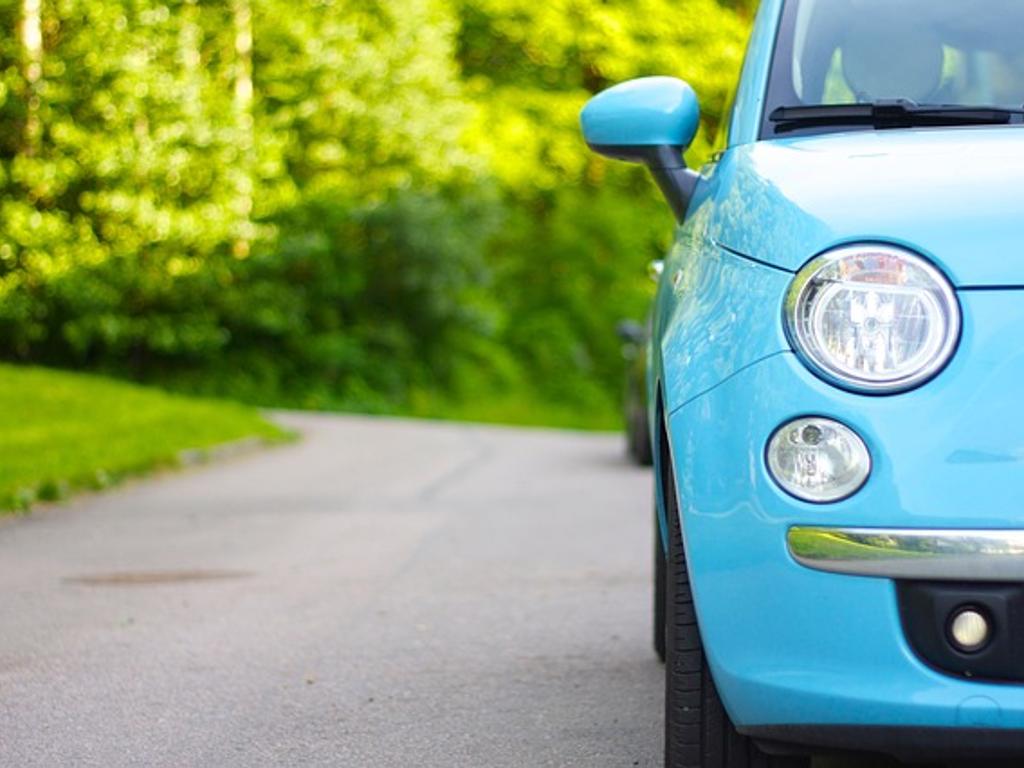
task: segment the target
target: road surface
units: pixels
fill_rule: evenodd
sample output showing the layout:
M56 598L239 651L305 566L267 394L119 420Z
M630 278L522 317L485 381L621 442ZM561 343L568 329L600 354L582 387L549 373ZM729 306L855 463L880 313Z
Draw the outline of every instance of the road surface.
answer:
M306 435L300 443L127 485L0 524L0 766L480 766L655 766L660 748L661 670L649 649L649 474L626 463L620 437L352 417L288 415L282 419Z
M626 462L621 437L353 417L287 414L279 418L304 434L304 441L181 473L172 473L0 522L0 766L302 766L454 768L660 766L663 673L650 648L650 475ZM867 763L817 761L830 768Z

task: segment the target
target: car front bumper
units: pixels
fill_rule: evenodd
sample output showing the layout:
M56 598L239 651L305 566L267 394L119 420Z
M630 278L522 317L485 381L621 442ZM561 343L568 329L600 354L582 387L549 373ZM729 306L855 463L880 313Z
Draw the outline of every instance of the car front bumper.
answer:
M810 567L797 561L786 542L792 528L886 529L909 532L999 530L1015 541L1024 527L1024 416L1018 382L1024 381L1024 354L1002 355L998 346L1019 334L1019 292L964 297L966 323L959 353L940 376L919 390L889 397L868 397L838 390L815 378L790 351L771 355L743 369L667 416L686 550L705 650L724 702L736 726L760 737L846 747L851 734L886 734L894 727L911 734L951 728L945 733L1000 731L1014 750L1024 747L1012 730L1024 728L1024 685L972 680L940 672L922 661L910 646L901 623L896 579L906 577L895 571L860 575L856 569ZM837 504L815 505L796 500L775 486L763 462L766 442L780 424L804 414L839 419L862 435L873 456L873 474L861 492ZM1004 554L998 567L1020 573L1022 560ZM960 568L944 578L971 576L973 572ZM1001 349L1020 349L1018 341Z
M791 557L805 567L832 573L911 580L986 582L1024 582L1024 530L981 530L864 528L807 526L794 526L788 530L787 543Z

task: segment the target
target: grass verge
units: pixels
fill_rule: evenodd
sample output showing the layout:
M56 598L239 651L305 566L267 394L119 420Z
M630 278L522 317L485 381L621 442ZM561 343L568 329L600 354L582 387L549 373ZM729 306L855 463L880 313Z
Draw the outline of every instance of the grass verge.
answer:
M537 398L522 396L484 394L479 400L454 401L423 396L416 398L411 406L398 414L414 417L466 422L607 432L622 431L622 411L611 404L600 403L588 408L547 403Z
M254 437L268 442L288 439L287 433L263 419L256 409L225 401L187 397L95 376L31 367L0 365L0 513L27 509L35 501L57 500L75 490L104 488L122 478L158 468L178 466L187 450L192 456L223 444Z

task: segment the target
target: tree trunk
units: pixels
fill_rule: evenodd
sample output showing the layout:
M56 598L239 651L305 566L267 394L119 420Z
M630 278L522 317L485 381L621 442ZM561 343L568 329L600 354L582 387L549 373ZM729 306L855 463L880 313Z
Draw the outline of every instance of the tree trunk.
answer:
M241 140L241 160L238 174L236 208L241 227L240 235L234 244L234 255L238 258L248 257L251 248L254 183L253 174L255 144L254 131L253 102L254 94L252 60L253 36L251 0L233 0L232 7L235 34L234 43L235 58L234 77L234 109Z
M37 153L41 136L40 104L39 89L42 74L43 52L41 9L41 0L22 0L21 40L24 53L24 76L26 84L27 109L23 140L25 153L31 155Z

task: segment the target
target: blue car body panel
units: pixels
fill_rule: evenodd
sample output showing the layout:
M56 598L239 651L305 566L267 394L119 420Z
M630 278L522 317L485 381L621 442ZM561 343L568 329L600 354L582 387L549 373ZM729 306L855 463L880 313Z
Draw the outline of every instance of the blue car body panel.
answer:
M933 528L1024 528L1024 394L1024 290L1010 288L1021 251L1010 253L1018 228L975 234L1005 261L975 253L956 222L932 219L935 230L909 215L899 238L899 216L879 210L866 237L851 237L863 213L817 219L806 214L820 198L807 198L805 208L774 189L766 206L741 194L737 176L758 177L742 165L780 149L761 143L728 151L716 167L707 169L686 224L678 230L657 301L652 403L660 393L678 490L682 529L701 630L710 664L729 714L738 726L802 725L1024 728L1024 687L959 680L932 670L907 647L892 580L819 573L797 564L786 551L786 533L791 525ZM947 367L927 385L899 395L871 396L839 390L813 375L790 348L780 323L784 298L795 269L815 254L847 238L864 241L885 240L915 247L969 286L956 291L964 320L957 352ZM789 497L768 477L764 457L767 440L780 424L805 414L824 415L850 425L865 439L873 458L872 474L862 491L838 504L812 505Z
M661 336L662 388L664 408L669 413L748 366L770 355L788 349L785 334L771 309L782 306L780 300L793 276L743 258L724 250L704 236L688 247L679 241L666 263L672 272L667 289L676 295L662 304L671 311L664 321L664 330ZM760 323L749 323L744 320L759 315L764 316Z
M671 469L702 640L721 697L736 726L892 726L1024 729L1024 685L969 680L937 671L923 661L907 643L892 579L821 572L797 563L787 549L786 535L792 526L930 529L1024 529L1024 200L1024 125L846 130L771 139L761 137L766 90L784 0L761 2L729 123L728 147L701 173L666 260L653 311L648 380L656 472ZM839 389L814 375L793 350L783 328L783 301L796 272L815 256L841 245L882 242L924 255L950 279L963 317L957 349L945 369L921 386L901 394L867 395ZM780 425L807 414L839 420L862 437L872 456L872 473L863 488L842 502L810 504L786 494L770 477L764 460L767 442ZM665 490L655 483L662 542L666 543ZM623 145L650 134L650 126L614 135ZM661 467L665 447L672 467Z
M903 245L932 259L956 286L1024 286L1024 200L1020 192L1024 171L1024 125L1011 126L851 132L759 142L734 148L725 154L712 175L717 211L710 221L709 236L728 247L794 272L815 255L839 244L876 240Z
M753 28L738 88L735 96L729 129L730 145L740 145L756 141L759 131L771 61L776 39L776 31L783 7L782 0L764 0L760 5Z
M661 340L658 352L651 355L648 371L653 393L648 397L650 423L658 424L665 414L670 414L752 364L789 348L781 326L771 321L752 324L745 321L750 317L764 314L764 306L775 306L788 285L791 276L723 250L701 235L696 216L679 232L676 242L666 259L666 272L670 276L660 287L654 320L655 337ZM656 502L662 543L667 549L667 522L661 484L655 483ZM653 451L656 477L663 470L657 442ZM734 306L738 290L744 294L743 306ZM661 438L656 429L652 438L656 441ZM700 300L679 300L700 295Z
M1024 291L965 291L959 296L964 309L964 332L958 356L944 372L922 389L892 397L867 397L835 390L811 374L792 353L779 353L748 367L668 416L686 549L701 630L712 669L729 712L737 724L829 724L1024 727L1024 687L952 679L929 668L910 651L903 637L891 580L820 573L796 564L786 550L785 533L794 524L846 525L921 528L1024 528L1024 409L1020 409L1019 382L1024 380L1024 349L1019 340L1024 321ZM781 422L806 413L825 414L853 426L870 447L876 466L864 489L848 500L827 506L802 503L783 493L768 476L763 457L767 438Z

